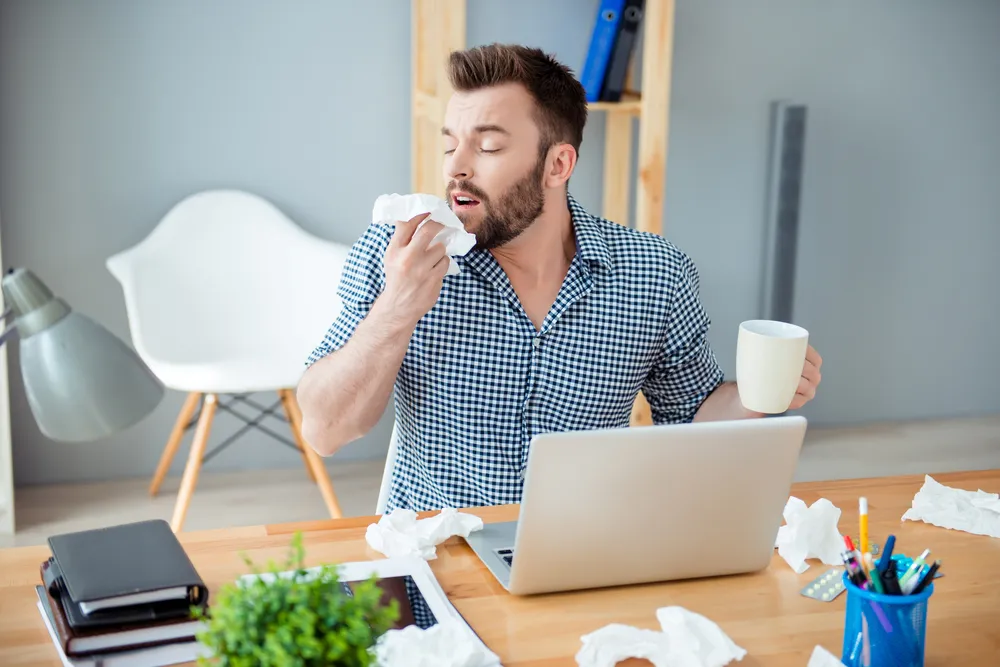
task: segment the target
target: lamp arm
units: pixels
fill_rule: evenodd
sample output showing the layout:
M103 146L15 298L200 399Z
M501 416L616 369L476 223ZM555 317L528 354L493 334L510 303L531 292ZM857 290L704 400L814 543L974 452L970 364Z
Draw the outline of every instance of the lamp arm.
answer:
M10 337L14 335L17 330L17 324L13 324L4 329L0 336L0 348L4 345ZM13 307L8 307L0 316L0 323L4 322L10 316L13 311Z

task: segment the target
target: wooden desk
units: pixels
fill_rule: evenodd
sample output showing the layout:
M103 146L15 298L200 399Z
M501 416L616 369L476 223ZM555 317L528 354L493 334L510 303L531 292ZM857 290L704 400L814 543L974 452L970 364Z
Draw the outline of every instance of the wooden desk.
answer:
M519 598L507 594L459 538L438 547L438 559L430 563L448 596L482 638L508 666L547 667L574 665L581 635L613 622L657 629L655 609L676 604L709 617L749 653L739 666L764 665L804 667L816 643L839 655L846 593L830 604L802 597L798 590L827 567L814 560L806 573L797 576L777 554L767 571L750 575ZM899 477L795 485L792 493L808 503L825 496L842 510L840 531L857 536L857 498L863 494L869 498L871 539L880 545L889 532L897 534L897 548L912 557L928 546L944 571L929 605L926 665L1000 666L1000 540L899 519L924 481L922 476ZM237 552L245 551L259 564L270 558L283 561L292 532L304 530L308 565L379 558L364 542L365 529L374 517L355 518L182 533L181 538L196 567L213 590L247 572ZM39 564L50 554L46 546L0 550L0 666L58 666L58 659L35 605L34 586L39 580ZM943 484L971 490L1000 490L1000 470L985 472L934 475ZM468 510L488 521L509 520L516 516L516 506Z

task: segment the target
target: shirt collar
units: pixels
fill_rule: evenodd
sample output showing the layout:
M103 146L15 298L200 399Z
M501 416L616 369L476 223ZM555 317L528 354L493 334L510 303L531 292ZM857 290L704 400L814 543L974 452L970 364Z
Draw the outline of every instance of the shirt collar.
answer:
M577 251L581 259L591 262L595 262L605 268L611 267L610 251L604 234L596 218L585 210L575 199L571 194L567 193L567 202L570 213L576 239Z

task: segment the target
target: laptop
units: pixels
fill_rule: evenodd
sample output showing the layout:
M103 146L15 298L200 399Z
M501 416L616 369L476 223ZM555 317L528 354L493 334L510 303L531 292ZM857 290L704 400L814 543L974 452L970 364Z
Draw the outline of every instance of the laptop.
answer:
M531 440L519 519L513 522L489 523L465 540L503 586L512 594L523 595L754 572L766 568L770 562L806 430L807 420L799 415L768 418L542 434Z

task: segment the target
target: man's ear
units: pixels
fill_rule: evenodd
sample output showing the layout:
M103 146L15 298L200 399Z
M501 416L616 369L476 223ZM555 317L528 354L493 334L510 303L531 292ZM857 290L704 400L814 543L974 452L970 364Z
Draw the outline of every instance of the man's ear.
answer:
M571 176L577 162L577 151L568 143L558 143L549 148L546 160L546 169L543 179L543 187L556 189L564 186Z

